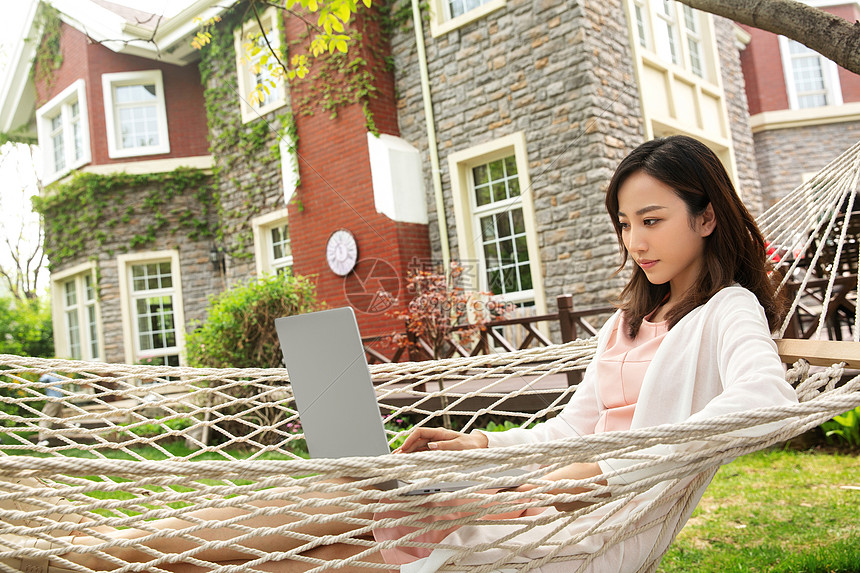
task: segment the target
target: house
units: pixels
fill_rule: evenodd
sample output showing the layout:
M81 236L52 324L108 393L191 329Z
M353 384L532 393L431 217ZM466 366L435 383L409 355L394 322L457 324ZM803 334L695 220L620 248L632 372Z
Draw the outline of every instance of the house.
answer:
M57 355L92 360L182 364L185 332L204 317L208 296L252 277L290 267L297 274L314 276L320 297L331 306L353 305L364 336L393 330L381 290L406 298L404 279L410 270L456 259L467 268L471 288L496 293L528 313L552 312L557 294L573 293L579 307L602 305L620 290L617 243L603 208L603 191L617 162L636 145L652 137L680 133L695 135L717 151L747 202L757 211L762 203L738 47L747 34L731 22L664 0L623 0L577 3L530 0L430 0L428 18L414 15L408 2L359 12L352 25L360 32L347 55L317 60L305 80L276 83L259 102L246 96L267 75L245 56L244 43L261 41L261 30L273 47L293 50L307 40L306 24L269 6L234 0L195 0L170 20L100 0L54 0L34 6L24 36L41 40L20 43L11 74L0 92L0 131L37 134L48 166L40 208L44 214L51 267ZM211 44L199 51L189 47L200 23L216 15Z
M860 139L860 76L848 71L796 41L761 30L744 26L750 40L741 57L763 197L766 205L771 205L803 182ZM853 22L860 19L860 2L833 0L806 0L809 4Z

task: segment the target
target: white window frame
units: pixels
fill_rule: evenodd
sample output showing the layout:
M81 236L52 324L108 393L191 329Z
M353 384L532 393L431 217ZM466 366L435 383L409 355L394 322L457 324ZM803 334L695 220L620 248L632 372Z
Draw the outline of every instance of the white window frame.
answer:
M97 280L96 267L94 263L88 262L51 274L52 312L52 320L54 335L55 354L60 357L90 361L104 361L104 340ZM74 284L77 301L74 307L77 314L81 348L79 356L74 356L71 351L71 342L68 335L66 289L66 284ZM86 289L86 277L90 277L94 298L88 300ZM95 324L91 325L89 308L93 309ZM95 333L92 332L91 326L95 326Z
M712 83L718 82L715 59L719 57L711 50L710 30L706 19L707 15L698 10L692 9L696 30L692 31L688 27L684 11L686 5L670 0L672 15L668 16L655 5L665 0L629 0L631 20L630 24L632 36L639 49L650 53L652 58L667 66L672 66L693 78ZM665 51L669 50L668 37L658 42L654 22L666 22L675 51L675 60ZM701 73L693 71L692 60L689 47L690 38L694 40L699 46ZM645 37L644 46L641 40L640 25L644 27Z
M838 67L834 62L819 54L818 56L824 82L825 94L827 101L827 106L843 105L841 86L838 74ZM794 80L792 56L790 52L790 40L783 36L778 36L779 45L783 67L786 89L789 102L789 109L794 110L815 108L803 108L799 106L797 89Z
M140 71L102 74L102 83L105 111L105 117L108 147L108 157L113 158L121 158L165 154L170 152L169 136L163 80L161 70ZM119 124L114 99L114 87L141 84L154 84L156 89L156 112L159 140L158 145L122 148L121 140L117 132Z
M249 35L260 33L260 27L255 18L251 17L241 27L234 30L234 49L236 56L236 68L241 118L244 123L257 119L261 116L285 106L287 102L287 88L285 79L277 80L275 88L269 88L271 100L260 106L252 106L248 100L248 96L257 84L252 68L252 63L247 61L244 46L245 40ZM286 57L286 52L281 45L282 25L281 12L274 7L269 7L260 14L260 20L267 29L266 36L272 48L279 49L282 54L282 58Z
M503 201L506 208L517 206L522 208L532 282L532 289L504 295L504 301L516 303L534 301L535 311L539 314L546 312L546 303L540 259L539 240L532 198L525 136L523 132L519 132L449 155L448 159L452 185L460 262L478 261L478 290L488 291L486 262L484 256L479 218L482 214L480 209L476 209L471 179L472 168L495 160L513 155L516 161L521 196Z
M488 0L479 6L456 17L451 18L448 0L430 0L430 20L431 36L438 37L468 24L506 6L506 0Z
M292 254L280 260L274 260L273 245L271 229L288 223L288 210L284 208L252 219L252 227L254 239L254 250L257 276L276 273L279 269L292 267L293 261Z
M185 365L185 323L179 253L175 249L118 255L117 260L123 330L125 361L130 364L136 363L142 358L179 354L179 365ZM132 280L131 275L133 265L170 262L171 270L172 287L162 291L148 291L172 296L174 326L176 330L176 345L167 349L141 351L139 347L138 329L133 302Z
M38 140L43 154L44 175L43 180L45 184L52 182L73 170L90 163L92 159L91 154L85 83L82 78L73 83L36 111ZM59 115L61 117L63 134L65 165L60 169L56 169L53 141L52 136L51 120ZM78 104L79 111L78 120L80 128L82 154L80 158L74 158L74 140L71 107L74 103Z

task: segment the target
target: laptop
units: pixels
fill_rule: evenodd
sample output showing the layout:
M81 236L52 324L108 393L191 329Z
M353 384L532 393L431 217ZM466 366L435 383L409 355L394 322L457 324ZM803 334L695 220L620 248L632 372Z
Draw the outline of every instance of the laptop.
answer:
M309 452L311 458L335 458L355 456L377 456L391 453L388 443L353 308L345 307L275 319L275 324ZM445 491L455 491L472 486L478 482L441 482L428 487L410 491L408 495L419 495ZM381 489L392 489L405 484L392 480L376 486ZM523 474L525 470L510 470L490 474L495 476Z

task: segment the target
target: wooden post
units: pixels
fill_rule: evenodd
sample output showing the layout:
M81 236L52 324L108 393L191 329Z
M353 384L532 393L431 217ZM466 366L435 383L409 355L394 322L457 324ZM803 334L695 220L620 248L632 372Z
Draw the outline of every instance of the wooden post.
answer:
M576 339L576 326L573 314L573 297L569 294L564 294L557 297L558 314L562 341L564 343L570 342ZM566 373L569 386L577 385L582 379L582 371L569 371Z
M573 308L573 297L569 294L564 294L557 297L558 316L560 324L562 343L570 342L576 339L576 326L572 316Z

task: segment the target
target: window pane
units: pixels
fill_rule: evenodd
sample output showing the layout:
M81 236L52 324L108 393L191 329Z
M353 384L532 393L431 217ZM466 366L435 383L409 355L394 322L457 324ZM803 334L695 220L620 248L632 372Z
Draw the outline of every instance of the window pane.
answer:
M642 5L641 7L638 3L635 7L635 12L637 27L637 32L640 46L648 48L647 42L646 27L644 19Z
M95 304L87 306L87 314L89 335L90 351L90 358L95 359L99 358L97 325Z
M490 216L481 218L482 237L485 243L496 238L496 234L494 220L494 216Z
M493 200L491 194L490 185L484 185L475 188L476 204L478 206L482 206L492 202Z
M517 208L519 209L514 209L510 212L513 223L513 230L515 234L525 233L525 228L523 212L521 208Z
M77 304L77 295L75 282L76 281L72 280L65 283L64 282L65 303L68 308Z
M52 141L54 169L56 171L60 171L64 169L66 164L65 159L65 154L64 137L62 131L53 136L51 140Z
M509 237L511 235L511 231L510 212L503 212L496 215L496 221L498 232L498 236L501 238Z
M510 177L517 174L517 170L516 161L514 156L510 156L504 159L505 173L506 177Z
M529 290L533 288L533 286L530 267L527 265L523 265L519 267L521 286L521 290Z
M271 228L272 252L272 262L276 264L291 256L291 251L289 235L289 228L287 224L284 224Z
M703 71L700 45L699 41L691 37L688 37L688 46L690 61L690 70L699 77L703 77Z
M153 84L144 84L140 85L115 86L115 101L121 104L126 103L152 101L156 101L156 86Z
M87 301L95 301L95 290L93 285L92 276L88 274L84 276L85 294Z
M488 170L486 165L476 166L473 170L474 183L476 187L484 184L489 183Z
M70 358L78 360L82 358L81 349L81 340L78 313L77 308L65 312L66 320L67 337L69 344Z
M503 161L499 160L500 161L495 161L488 164L489 168L490 176L490 180L495 181L504 180L505 176L504 167Z
M488 243L484 245L484 251L486 264L488 268L494 268L499 265L498 256L498 251L496 243Z

